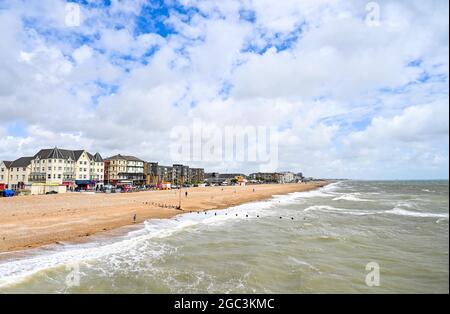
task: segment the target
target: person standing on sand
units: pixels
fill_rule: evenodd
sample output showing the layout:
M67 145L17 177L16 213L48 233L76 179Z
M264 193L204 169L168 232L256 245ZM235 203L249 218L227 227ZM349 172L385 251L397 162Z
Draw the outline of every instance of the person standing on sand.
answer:
M135 213L133 217L133 222L136 223L137 216Z
M186 190L185 195L186 198L188 196L188 192Z

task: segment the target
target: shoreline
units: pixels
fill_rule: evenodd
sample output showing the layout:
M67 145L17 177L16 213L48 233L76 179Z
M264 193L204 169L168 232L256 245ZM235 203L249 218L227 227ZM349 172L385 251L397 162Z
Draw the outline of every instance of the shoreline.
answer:
M179 190L153 191L113 194L93 194L73 193L50 195L23 196L11 198L0 198L0 254L26 252L32 249L63 242L79 242L89 240L92 236L105 234L123 227L129 227L140 224L149 219L165 219L172 218L180 214L198 211L217 210L252 202L269 199L276 195L282 195L297 192L306 192L328 185L332 181L319 181L310 183L290 184L274 184L221 187L192 188L182 189L181 201L182 210L172 208L178 205L180 197ZM164 204L170 208L161 207L156 204ZM136 222L132 221L136 213Z

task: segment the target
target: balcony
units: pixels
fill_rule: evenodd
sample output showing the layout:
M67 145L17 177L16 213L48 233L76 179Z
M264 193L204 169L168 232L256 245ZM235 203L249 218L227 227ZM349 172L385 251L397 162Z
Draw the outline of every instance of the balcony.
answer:
M46 182L46 173L43 173L35 172L30 174L28 182Z

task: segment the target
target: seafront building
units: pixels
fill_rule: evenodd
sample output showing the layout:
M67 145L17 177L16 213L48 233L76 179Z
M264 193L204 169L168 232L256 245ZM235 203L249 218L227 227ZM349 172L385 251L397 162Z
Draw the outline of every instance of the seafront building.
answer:
M247 181L247 177L245 174L239 173L226 173L222 174L215 172L211 173L206 173L205 176L205 182L212 184L224 185L224 184L228 185L235 184L244 185Z
M119 154L105 159L105 183L113 185L121 184L138 185L145 185L144 161L134 156L124 155Z
M11 166L12 161L0 161L0 190L3 190L8 188L9 178L10 164Z
M256 173L251 173L249 176L250 179L254 181L271 182L278 182L278 174L276 173L271 173L260 172Z
M18 189L24 189L27 184L28 186L31 169L31 161L34 157L22 157L15 160L10 164L9 173L8 187L15 190Z
M279 184L297 182L295 174L291 172L260 172L256 173L253 173L249 175L249 179L253 181L257 181L269 183L281 183Z
M304 180L304 178L303 173L300 172L295 174L295 179L294 177L295 182L303 182Z
M104 161L99 153L93 155L84 150L69 150L56 148L50 149L42 149L31 159L31 167L30 182L51 185L64 185L71 188L79 187L80 188L86 188L91 187L102 188L104 179Z
M0 191L7 189L21 190L25 193L39 194L53 192L61 193L67 190L86 189L103 189L105 185L120 186L145 186L163 188L169 188L174 186L193 185L207 183L215 185L245 185L248 183L286 183L301 182L305 180L302 173L284 172L264 172L253 173L248 176L241 173L205 173L204 168L193 168L183 164L174 164L170 166L159 165L158 162L146 162L134 156L118 154L105 159L98 153L92 154L85 150L68 150L55 147L50 149L43 149L31 157L22 157L13 161L0 161Z
M278 183L291 183L295 182L295 174L291 172L280 172L282 173L278 173Z
M189 182L193 184L199 184L204 182L205 177L205 173L203 168L189 168Z
M145 173L146 179L146 184L149 185L156 186L160 186L161 184L169 182L172 183L173 175L173 167L169 166L167 166L159 165L158 162L148 162L147 165Z
M182 185L188 183L190 183L189 172L189 167L185 165L179 164L174 164L172 168L173 169L172 176L172 181L174 185Z
M205 175L204 168L190 168L189 166L180 164L175 164L171 166L163 166L158 164L158 162L148 162L145 173L146 175L146 184L150 185L159 186L163 183L167 183L169 182L173 185L192 184L196 184L203 183Z

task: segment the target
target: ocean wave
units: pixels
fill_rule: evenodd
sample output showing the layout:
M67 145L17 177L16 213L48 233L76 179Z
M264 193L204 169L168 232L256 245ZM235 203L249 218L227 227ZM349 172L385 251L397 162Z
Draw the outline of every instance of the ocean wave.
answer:
M312 270L313 270L320 274L322 273L318 268L314 266L309 263L291 256L288 256L288 260L294 263L294 264L299 265L306 266Z
M402 207L410 209L416 209L417 207L418 206L414 203L410 202L398 202L395 206L395 208L400 208Z
M330 197L334 195L336 195L335 190L341 187L341 181L337 182L331 183L321 188L308 191L295 192L285 195L276 195L275 198L282 197L285 201L294 200L300 200L305 198L326 197Z
M310 206L303 210L306 212L311 211L324 211L342 214L357 215L355 216L372 215L377 213L379 212L373 212L360 210L356 210L339 208L334 207L326 205L312 205L314 206Z
M421 212L411 211L395 207L393 209L385 211L385 213L399 215L403 216L416 217L422 218L426 217L437 218L447 218L448 220L449 215L447 214L432 213L426 212Z
M94 237L89 243L81 244L69 244L56 247L49 246L44 249L37 249L26 258L4 261L0 262L0 287L18 283L41 271L75 263L83 263L107 257L111 263L118 260L113 256L125 252L129 257L138 259L143 254L158 256L167 252L159 247L151 248L148 240L168 237L184 230L201 226L212 227L235 221L276 215L270 208L277 205L279 200L288 199L293 196L287 195L268 200L242 204L221 210L201 212L184 213L170 219L152 219L145 221L140 229L132 231L121 237L111 238L102 243Z
M345 194L341 196L333 198L334 201L344 200L349 201L368 202L372 202L373 200L366 199L357 197L354 195L360 195L360 193L351 193L349 194Z

